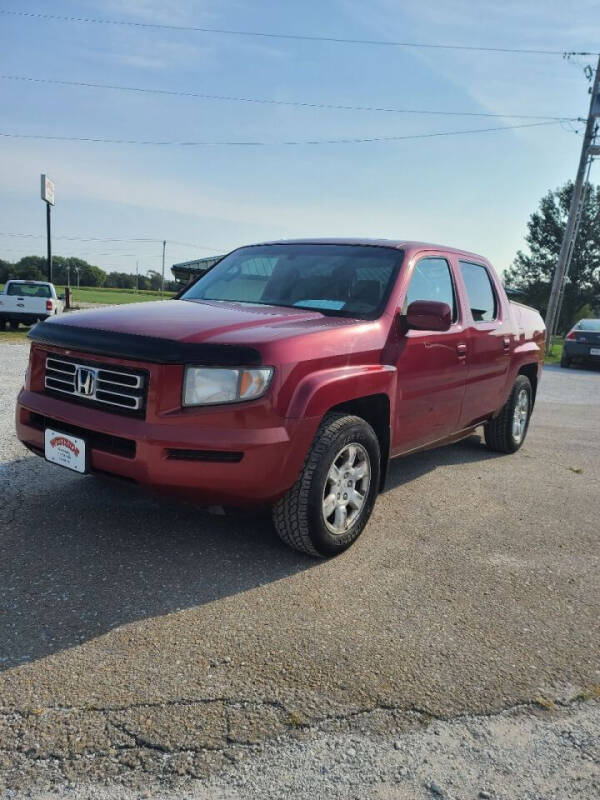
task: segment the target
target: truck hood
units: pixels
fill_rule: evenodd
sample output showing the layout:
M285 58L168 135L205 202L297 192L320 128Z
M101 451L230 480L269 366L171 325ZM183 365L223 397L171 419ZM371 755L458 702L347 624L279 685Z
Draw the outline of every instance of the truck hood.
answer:
M295 325L301 321L324 320L322 313L284 307L217 301L192 301L168 300L122 305L69 314L48 323L155 337L181 342L222 341L223 337L238 333L243 334L243 340L248 341L260 335L260 328L276 325L284 328L291 323Z
M170 300L125 305L67 314L36 325L28 335L34 341L73 350L166 363L179 363L194 358L222 363L261 363L259 348L261 344L351 324L359 320L327 316L319 312L282 307L218 301L192 301Z

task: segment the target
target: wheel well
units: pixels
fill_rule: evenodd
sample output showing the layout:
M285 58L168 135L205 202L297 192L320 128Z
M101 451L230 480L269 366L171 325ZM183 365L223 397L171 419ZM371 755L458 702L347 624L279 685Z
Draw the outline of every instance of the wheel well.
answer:
M359 416L371 425L377 436L380 444L381 462L380 491L384 488L389 459L390 441L390 404L388 396L384 394L376 394L359 398L339 404L329 409L329 412L345 413Z
M531 384L532 388L533 395L532 400L532 407L535 402L537 388L538 376L538 368L537 364L528 364L522 366L519 370L518 374L526 376L529 380Z

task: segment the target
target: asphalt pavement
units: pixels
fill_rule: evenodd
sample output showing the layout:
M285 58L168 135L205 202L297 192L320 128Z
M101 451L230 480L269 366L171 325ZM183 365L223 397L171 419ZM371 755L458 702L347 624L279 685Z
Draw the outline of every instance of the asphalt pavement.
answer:
M154 796L154 785L215 780L215 775L235 775L257 762L271 746L317 746L324 736L398 737L426 734L432 722L458 724L464 717L483 720L508 713L551 723L555 714L598 714L600 632L600 371L546 368L524 448L511 457L488 452L478 435L452 446L396 460L367 530L346 554L321 563L289 550L274 535L268 514L235 511L225 517L120 484L91 477L81 478L29 454L14 437L14 401L26 366L27 347L19 344L0 345L0 788L4 780L8 798L32 787L126 784L136 797ZM580 798L596 786L600 742L595 742L595 759L570 768ZM356 797L416 797L420 794L402 794L402 775L396 771L392 790L383 778L379 788L357 791ZM460 797L460 782L446 795ZM423 782L423 798L436 794ZM268 783L276 793L279 772Z

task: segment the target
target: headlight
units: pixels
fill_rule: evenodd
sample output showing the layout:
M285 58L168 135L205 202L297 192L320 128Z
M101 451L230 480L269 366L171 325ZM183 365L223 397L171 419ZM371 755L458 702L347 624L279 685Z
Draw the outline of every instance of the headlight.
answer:
M183 394L183 406L192 406L227 403L254 399L264 394L268 387L273 374L273 368L269 367L248 369L244 368L224 368L198 367L188 366L185 371Z

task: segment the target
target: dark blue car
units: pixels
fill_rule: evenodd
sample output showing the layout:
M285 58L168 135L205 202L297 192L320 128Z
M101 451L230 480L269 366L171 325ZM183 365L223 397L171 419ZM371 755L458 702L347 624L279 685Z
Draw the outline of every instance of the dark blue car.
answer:
M561 367L568 367L573 361L600 364L600 319L582 319L573 326L564 339L561 363Z

